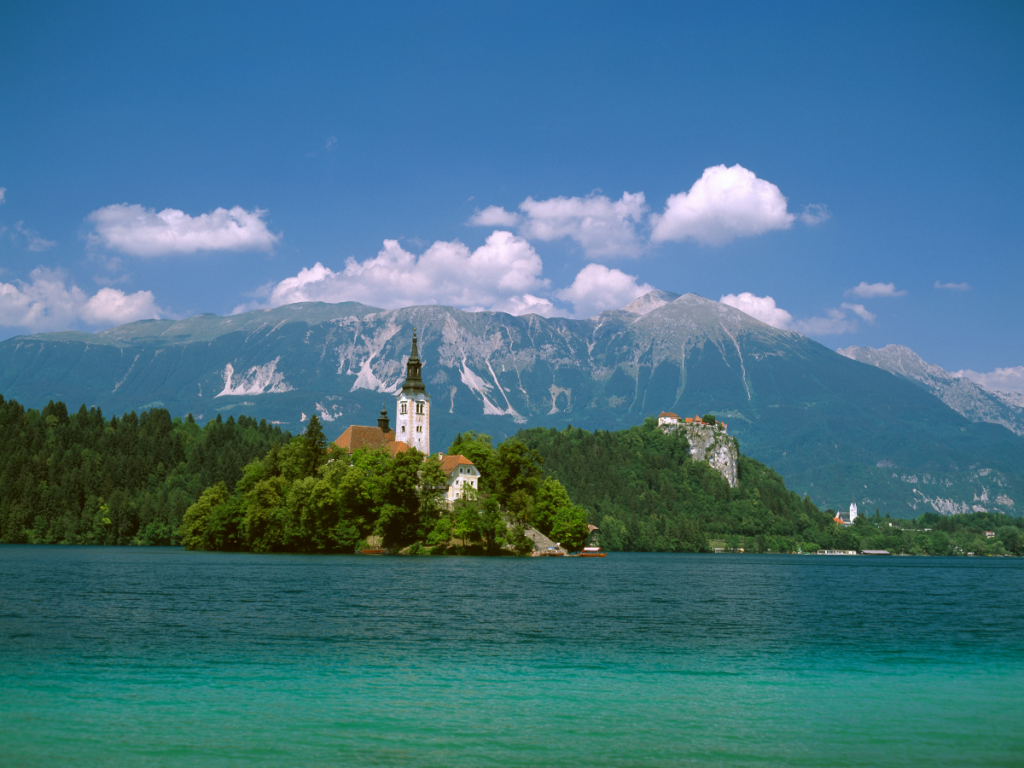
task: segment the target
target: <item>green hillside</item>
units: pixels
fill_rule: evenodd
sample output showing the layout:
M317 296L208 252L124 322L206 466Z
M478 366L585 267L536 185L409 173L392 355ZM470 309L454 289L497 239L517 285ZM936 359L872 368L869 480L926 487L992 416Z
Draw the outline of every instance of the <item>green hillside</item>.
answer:
M287 432L247 417L216 419L201 427L190 417L172 419L167 410L157 409L106 419L98 408L69 413L64 403L50 403L39 412L0 396L0 541L7 543L113 544L178 544L177 530L184 513L206 487L221 482L232 488L249 462L291 437Z
M741 453L738 462L738 488L730 488L721 475L706 464L691 460L686 440L681 433L665 434L651 418L642 425L618 432L589 431L577 428L524 430L516 437L542 457L547 474L561 482L575 503L584 507L590 521L600 527L603 544L610 549L630 551L707 551L711 544L725 549L752 552L792 552L825 549L883 549L902 554L1024 554L1024 519L989 513L975 513L944 517L932 511L912 521L892 519L879 513L861 515L853 526L842 527L834 522L834 510L820 511L807 495L802 498L790 490L775 471ZM997 535L988 539L986 530Z

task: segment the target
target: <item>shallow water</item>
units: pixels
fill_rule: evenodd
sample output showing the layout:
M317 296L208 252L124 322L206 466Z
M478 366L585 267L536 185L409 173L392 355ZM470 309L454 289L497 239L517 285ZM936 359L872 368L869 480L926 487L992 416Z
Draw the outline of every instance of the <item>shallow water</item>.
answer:
M727 555L613 554L603 559L378 558L192 553L170 548L0 546L0 763L7 765L240 765L247 764L572 765L1024 765L1024 559L874 558Z

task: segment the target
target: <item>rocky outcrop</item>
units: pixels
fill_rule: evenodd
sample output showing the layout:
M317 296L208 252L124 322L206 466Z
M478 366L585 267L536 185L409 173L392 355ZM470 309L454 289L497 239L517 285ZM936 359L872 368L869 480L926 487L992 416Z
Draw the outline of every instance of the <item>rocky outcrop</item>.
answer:
M706 462L723 476L732 488L738 486L738 450L737 441L728 435L720 425L711 425L700 423L685 423L678 426L665 425L661 428L667 433L677 431L686 437L690 447L691 458L696 461Z

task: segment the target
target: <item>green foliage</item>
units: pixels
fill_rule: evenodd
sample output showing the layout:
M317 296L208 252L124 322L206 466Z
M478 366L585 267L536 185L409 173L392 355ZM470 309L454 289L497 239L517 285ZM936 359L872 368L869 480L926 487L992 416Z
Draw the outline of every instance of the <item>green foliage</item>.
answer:
M157 409L105 419L99 409L82 407L70 415L64 403L51 402L40 411L23 408L18 402L0 397L0 541L79 544L179 544L179 527L194 549L199 547L195 522L181 529L184 514L208 490L221 484L230 495L248 463L289 439L288 432L247 417L215 419L200 429L193 418L172 419L166 410ZM217 506L210 497L201 511L207 529Z
M704 424L709 425L716 425L716 417L712 414L709 413L704 415L701 420Z
M688 445L682 432L664 433L651 418L644 425L617 432L590 432L570 427L562 431L538 429L519 432L518 439L540 454L550 477L537 497L535 518L540 525L550 525L554 539L564 541L570 539L548 510L551 498L562 509L570 496L601 529L601 540L605 548L632 551L709 551L709 536L762 536L762 547L796 548L796 540L812 541L835 538L836 533L821 534L835 524L809 501L787 490L780 476L749 457L741 456L738 465L739 487L734 489L709 465L691 460ZM585 518L579 526L579 515L567 512L564 519L574 523L585 539ZM555 493L553 477L565 487L562 493Z
M644 425L619 432L589 432L571 427L561 431L538 429L519 432L518 440L541 455L549 476L537 494L532 513L538 528L564 543L568 538L549 512L552 505L563 508L569 496L584 508L590 520L599 526L602 545L610 550L645 551L708 551L712 538L726 550L776 553L833 549L853 550L876 549L899 554L964 555L1024 555L1024 519L984 513L946 517L930 512L911 522L879 515L858 517L853 526L842 527L834 522L835 512L819 510L810 499L791 492L776 472L748 456L738 456L738 488L731 488L709 465L691 460L685 438L680 432L665 435L651 418ZM564 484L564 494L556 490L554 482ZM986 538L985 531L995 532L994 538Z

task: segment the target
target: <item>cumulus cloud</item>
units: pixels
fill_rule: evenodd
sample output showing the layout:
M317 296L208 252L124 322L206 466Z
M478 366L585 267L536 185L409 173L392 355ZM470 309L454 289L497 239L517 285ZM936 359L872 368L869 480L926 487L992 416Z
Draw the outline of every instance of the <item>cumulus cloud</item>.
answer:
M749 292L744 292L737 295L731 294L722 296L719 301L724 304L731 306L771 326L782 329L788 329L793 320L792 315L787 311L777 306L775 301L771 296L759 297Z
M538 201L529 196L519 207L524 217L518 232L524 237L543 241L570 238L579 243L589 257L639 256L644 245L635 228L644 218L648 210L643 192L633 194L627 192L616 202L603 195L590 195L586 197L559 197Z
M0 205L4 204L6 202L5 198L6 192L6 187L0 187Z
M842 303L841 306L844 309L850 310L860 317L865 321L869 323L873 323L877 317L877 316L866 309L863 304Z
M199 251L271 251L282 235L270 232L263 218L267 211L256 208L250 212L237 205L231 209L218 208L211 212L192 217L180 210L169 208L159 212L139 205L115 204L93 211L87 218L94 226L95 231L89 237L90 243L131 255L146 257L189 254Z
M838 309L828 309L825 317L814 317L796 321L792 324L791 328L809 336L832 335L855 331L857 327L856 321L851 319L842 311Z
M539 200L529 197L518 206L521 213L510 212L499 206L490 206L473 214L467 223L476 226L503 227L518 227L518 235L531 240L550 241L566 238L576 241L589 257L638 256L646 245L636 228L644 219L648 211L643 193L632 194L627 192L617 202L599 193L583 197L561 197Z
M934 284L934 288L942 290L946 290L967 291L971 289L971 286L967 283L955 283L949 282L943 283L937 280Z
M906 295L907 290L897 290L894 283L875 283L869 284L863 281L861 283L845 292L846 296L856 296L862 298L895 297Z
M555 297L573 304L575 317L591 317L598 314L603 310L620 308L655 289L648 284L637 284L637 278L616 269L611 269L599 264L589 264L579 272L571 285L556 292Z
M112 325L143 319L158 318L162 313L150 291L139 291L131 295L112 288L101 288L96 294L89 296L77 286L69 283L64 272L39 267L31 272L28 281L17 280L12 283L0 283L0 326L18 327L33 331L48 331L69 329L81 323L93 326Z
M805 206L803 211L799 217L802 222L810 227L824 222L831 218L831 214L826 205L820 204L810 204Z
M236 311L258 306L275 306L304 301L342 302L353 301L389 308L426 304L447 304L469 309L492 309L534 311L545 310L551 303L536 297L535 293L548 287L549 281L541 277L542 259L525 239L504 231L494 231L483 245L472 251L459 241L437 241L419 256L405 250L394 240L386 240L378 255L361 262L350 256L341 272L318 263L273 286L264 304L239 307Z
M709 167L687 192L681 192L669 197L663 214L650 216L653 227L651 238L654 242L693 240L701 244L722 245L740 237L759 235L772 230L790 228L795 217L788 212L786 199L776 185L759 178L752 172L737 164L728 168L723 165Z
M471 226L500 227L510 228L515 226L520 222L522 217L517 213L508 211L500 206L492 205L480 210L476 211L466 223Z
M1009 392L1024 394L1024 365L1015 367L999 368L987 373L980 373L969 369L952 372L954 376L966 378L992 391Z
M777 306L775 301L771 296L760 297L748 292L736 295L730 294L722 296L719 301L735 308L771 326L782 329L795 330L806 335L816 336L837 334L855 331L857 327L857 321L849 317L843 309L850 311L868 322L874 322L875 316L859 304L843 304L841 309L835 308L827 310L825 317L814 317L800 320L794 319L791 313Z

